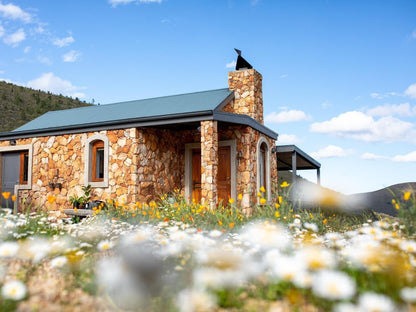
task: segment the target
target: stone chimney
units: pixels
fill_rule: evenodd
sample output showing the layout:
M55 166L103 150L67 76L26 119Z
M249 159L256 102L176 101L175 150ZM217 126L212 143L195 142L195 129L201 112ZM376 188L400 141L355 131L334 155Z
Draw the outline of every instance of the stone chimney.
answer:
M253 69L246 69L229 72L228 75L228 81L229 89L234 91L235 95L235 100L227 110L234 113L247 115L251 117L262 124L264 123L263 118L263 106L262 83L262 75Z

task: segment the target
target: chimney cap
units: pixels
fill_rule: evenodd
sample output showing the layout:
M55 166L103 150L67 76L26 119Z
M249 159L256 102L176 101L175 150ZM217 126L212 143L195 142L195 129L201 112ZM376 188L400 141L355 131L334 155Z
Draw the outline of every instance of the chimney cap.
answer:
M238 55L236 65L235 70L246 69L251 69L253 68L251 64L246 61L241 55L241 50L234 48Z

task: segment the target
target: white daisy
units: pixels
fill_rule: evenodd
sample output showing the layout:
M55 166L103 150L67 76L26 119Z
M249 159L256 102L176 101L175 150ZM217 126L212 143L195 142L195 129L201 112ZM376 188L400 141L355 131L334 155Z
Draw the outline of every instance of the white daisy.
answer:
M24 283L20 281L14 280L16 281L10 281L4 284L2 288L2 296L6 299L8 299L18 301L22 299L26 296L27 290L27 289Z
M358 301L358 304L360 311L367 312L391 312L396 311L396 309L391 299L385 295L369 292L361 295Z
M58 268L62 267L68 262L67 257L63 256L60 256L53 259L52 259L50 263L52 267L56 267Z
M0 245L0 258L10 258L14 257L17 253L19 249L19 244L15 242L5 242Z
M339 271L327 270L321 270L313 277L312 286L312 290L317 296L331 300L342 300L349 299L355 294L356 286L352 278L345 273Z

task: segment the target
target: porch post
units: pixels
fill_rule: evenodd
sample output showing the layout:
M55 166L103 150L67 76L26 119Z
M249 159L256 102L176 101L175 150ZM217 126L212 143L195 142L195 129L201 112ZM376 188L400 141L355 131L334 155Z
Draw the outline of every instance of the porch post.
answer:
M317 184L320 185L321 185L320 176L320 168L318 168L317 171Z
M297 154L296 156L296 151L293 151L292 154L292 183L293 185L296 181L297 177L296 173L297 175L297 167L296 158Z
M217 201L217 182L218 160L218 140L217 121L211 120L207 121L201 121L201 198L201 202L206 204L211 209L215 208Z

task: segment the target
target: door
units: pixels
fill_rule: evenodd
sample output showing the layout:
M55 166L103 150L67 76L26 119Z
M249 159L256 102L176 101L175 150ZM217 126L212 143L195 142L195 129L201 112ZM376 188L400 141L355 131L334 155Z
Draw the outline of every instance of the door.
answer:
M9 208L13 208L12 194L14 196L14 186L19 184L20 176L20 152L16 153L5 153L1 154L1 193L10 192L10 196L7 200L1 195L1 207L4 208L8 207Z
M194 200L198 203L200 203L201 199L201 150L199 149L193 149L192 152L192 200Z
M218 154L219 159L218 160L217 186L218 197L218 201L224 200L223 201L224 204L227 204L228 200L231 196L231 150L230 146L223 146L219 147Z

